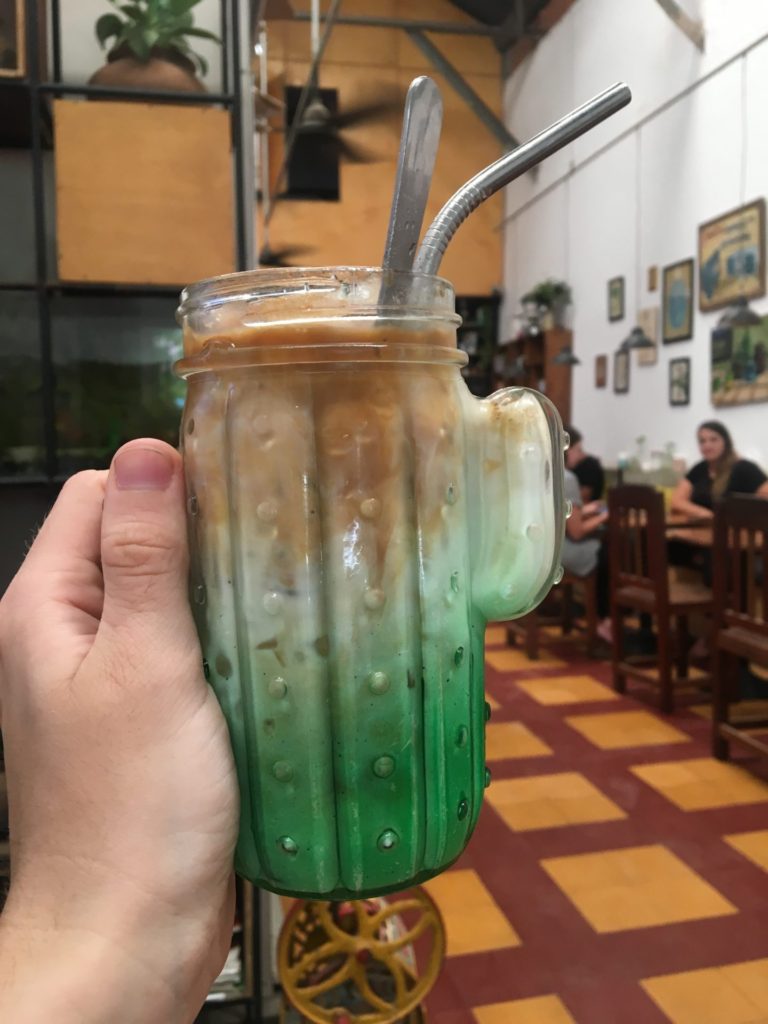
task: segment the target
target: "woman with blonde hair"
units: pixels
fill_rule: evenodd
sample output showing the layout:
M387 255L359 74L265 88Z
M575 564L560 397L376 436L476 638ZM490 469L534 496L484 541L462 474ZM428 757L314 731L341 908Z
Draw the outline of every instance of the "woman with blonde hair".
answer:
M678 484L672 496L671 507L672 512L691 518L708 518L714 516L714 505L725 496L732 494L745 494L768 498L768 477L758 465L737 455L729 431L720 421L711 420L701 424L696 434L702 458Z

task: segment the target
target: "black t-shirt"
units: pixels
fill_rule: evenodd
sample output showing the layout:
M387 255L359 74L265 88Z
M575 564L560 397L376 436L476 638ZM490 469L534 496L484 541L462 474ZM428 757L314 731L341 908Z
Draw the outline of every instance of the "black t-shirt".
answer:
M577 479L581 488L590 488L590 494L586 501L595 501L602 497L604 489L604 472L600 462L596 457L587 454L572 470Z
M740 459L733 466L724 494L754 494L768 478L761 468L751 461ZM701 461L692 467L686 476L692 486L691 502L698 505L709 509L713 509L712 485L706 461Z

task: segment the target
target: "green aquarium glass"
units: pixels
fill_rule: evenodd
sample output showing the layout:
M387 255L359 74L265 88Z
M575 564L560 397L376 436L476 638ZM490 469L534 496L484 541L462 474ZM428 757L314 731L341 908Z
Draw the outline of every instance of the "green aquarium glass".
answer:
M459 371L467 357L457 349L453 290L443 279L350 268L248 272L197 284L182 295L185 356L175 367L189 384L181 431L188 492L192 598L209 678L228 720L239 777L242 816L235 864L240 874L273 891L319 898L356 898L402 888L438 874L461 854L476 824L486 783L484 732L487 717L483 688L485 622L510 619L534 608L556 578L564 526L562 423L550 402L528 389L507 389L483 400L471 395Z

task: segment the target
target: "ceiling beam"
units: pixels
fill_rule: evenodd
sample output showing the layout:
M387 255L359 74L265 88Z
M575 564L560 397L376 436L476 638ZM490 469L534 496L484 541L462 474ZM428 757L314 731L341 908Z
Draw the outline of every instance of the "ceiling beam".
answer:
M349 25L373 28L414 30L468 36L481 36L495 38L499 35L499 28L477 24L467 24L428 20L349 15L343 15L335 19L335 23L339 25ZM294 20L301 21L311 21L311 16L310 12L298 11L294 13Z
M504 63L503 72L505 77L511 74L535 48L538 42L564 15L576 0L550 0L547 4L541 8L539 12L533 20L528 22L525 35L510 46L504 53Z
M655 0L659 5L678 27L694 44L700 51L704 51L705 37L703 21L695 19L686 13L676 0Z
M520 142L509 132L504 124L431 40L419 30L409 29L407 35L452 87L462 98L481 121L487 127L503 146L505 151L517 148Z

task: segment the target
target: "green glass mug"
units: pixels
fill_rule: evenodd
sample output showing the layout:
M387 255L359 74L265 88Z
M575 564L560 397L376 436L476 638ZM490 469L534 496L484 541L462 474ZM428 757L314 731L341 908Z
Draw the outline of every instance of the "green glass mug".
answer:
M403 888L439 873L461 854L476 824L488 775L484 762L484 632L487 621L510 619L533 609L556 579L564 527L562 424L551 402L527 389L507 389L482 400L471 395L459 371L467 357L457 349L453 290L445 280L355 268L247 272L200 283L184 291L179 313L186 353L175 369L189 384L181 431L188 494L192 600L208 675L229 724L241 794L241 820L235 867L242 875L275 892L329 899L357 898Z

